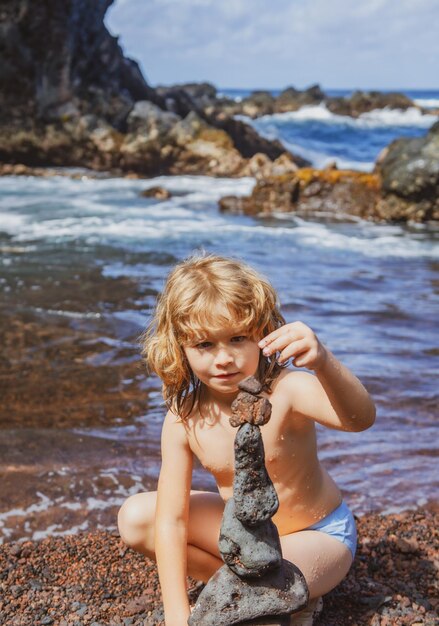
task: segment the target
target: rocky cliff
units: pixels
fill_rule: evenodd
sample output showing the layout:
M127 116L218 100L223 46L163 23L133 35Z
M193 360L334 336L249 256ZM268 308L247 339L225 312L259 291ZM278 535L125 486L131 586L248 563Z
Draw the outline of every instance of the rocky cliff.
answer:
M237 176L245 173L248 159L258 153L266 154L273 161L286 151L279 143L264 140L249 126L233 120L226 126L223 120L210 119L195 102L201 87L186 91L176 88L171 94L150 88L135 61L125 58L116 38L110 35L104 24L104 16L113 0L43 0L37 3L29 0L3 0L0 9L0 161L35 166L84 166L98 170L129 171L144 175L187 173Z
M42 0L37 3L27 0L3 0L0 9L0 86L1 122L12 119L24 123L23 112L28 112L27 123L37 120L51 120L75 113L75 109L82 113L92 112L116 124L136 100L147 99L158 103L159 99L145 81L136 62L125 58L116 38L110 35L103 22L104 15L113 0L65 0L61 3L54 0Z

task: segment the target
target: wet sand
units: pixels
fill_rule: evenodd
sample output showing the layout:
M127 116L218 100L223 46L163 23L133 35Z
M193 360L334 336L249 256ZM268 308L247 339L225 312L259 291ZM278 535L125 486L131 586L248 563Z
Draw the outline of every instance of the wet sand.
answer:
M4 595L0 595L0 623L4 626L28 626L34 625L79 626L90 624L97 626L150 626L162 624L163 616L157 573L154 563L126 548L116 533L97 532L45 539L39 542L7 543L0 547L1 588ZM435 626L438 622L438 592L437 585L439 512L421 509L390 516L367 515L358 519L359 549L349 575L339 587L324 598L324 610L315 626ZM189 597L193 603L202 587L195 581L188 579Z

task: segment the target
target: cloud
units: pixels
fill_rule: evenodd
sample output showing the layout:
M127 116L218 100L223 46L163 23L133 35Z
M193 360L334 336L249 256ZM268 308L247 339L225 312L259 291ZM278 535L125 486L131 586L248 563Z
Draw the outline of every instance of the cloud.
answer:
M356 4L349 0L271 0L118 0L110 10L106 21L111 31L121 36L121 43L128 54L138 60L153 84L208 79L220 86L252 86L281 87L292 83L302 86L318 81L328 86L413 87L437 87L437 67L439 63L439 40L432 26L439 16L438 0L370 0Z

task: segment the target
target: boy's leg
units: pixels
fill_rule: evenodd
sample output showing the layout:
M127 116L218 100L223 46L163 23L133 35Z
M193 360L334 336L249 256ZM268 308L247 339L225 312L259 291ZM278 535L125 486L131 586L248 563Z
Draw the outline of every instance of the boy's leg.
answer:
M224 503L218 493L191 491L189 512L188 535L188 574L194 578L206 582L210 577L223 563L218 548L218 541L224 507ZM119 531L124 542L137 551L155 560L154 541L154 526L157 492L152 492L136 494L127 499L120 509L118 516Z
M348 547L337 539L323 532L315 530L305 530L280 537L283 557L296 565L303 572L309 588L311 599L324 595L340 583L348 572L352 562L352 555ZM206 582L223 563L218 548L218 541L224 507L224 503L218 493L191 491L188 534L188 574L197 579ZM155 560L154 543L154 523L156 503L156 492L137 494L128 498L119 511L118 521L121 537L127 545Z
M317 598L327 593L341 582L348 572L353 560L351 551L347 546L337 539L323 532L315 530L305 530L280 537L283 557L297 566L302 572L308 585L311 599Z

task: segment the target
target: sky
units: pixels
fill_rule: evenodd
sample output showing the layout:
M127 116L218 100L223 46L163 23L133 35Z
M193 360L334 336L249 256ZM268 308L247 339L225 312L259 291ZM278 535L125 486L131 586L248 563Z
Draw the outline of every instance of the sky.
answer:
M146 79L152 86L207 81L221 88L258 88L277 89L292 85L300 89L318 82L323 88L439 89L439 0L289 0L116 0L106 15L106 24L112 34L120 37L119 41L126 55L138 61Z

